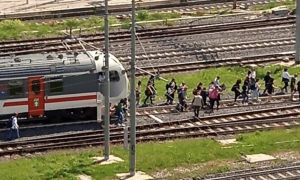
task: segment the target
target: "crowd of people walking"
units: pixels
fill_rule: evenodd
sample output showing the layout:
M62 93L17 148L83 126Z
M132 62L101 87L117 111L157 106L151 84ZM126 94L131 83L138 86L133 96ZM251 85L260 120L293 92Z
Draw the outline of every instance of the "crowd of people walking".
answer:
M246 76L242 79L237 79L235 83L231 86L231 90L234 94L234 103L241 97L241 104L247 104L251 102L260 102L259 96L269 96L270 100L275 92L275 89L280 89L279 93L287 93L290 86L291 99L297 90L300 94L300 81L297 81L297 75L290 75L287 68L285 68L282 73L281 80L284 85L280 88L275 87L274 82L271 72L267 72L262 80L264 81L264 88L260 83L260 79L256 77L256 70L249 70ZM225 84L221 84L221 77L217 76L209 85L207 89L201 82L192 90L193 98L191 104L194 110L194 116L198 118L200 109L205 109L207 113L212 113L215 109L218 110L220 104L221 96L226 88ZM166 100L165 104L172 105L175 101L177 95L178 102L176 105L177 110L184 111L188 109L187 98L188 87L185 82L181 82L178 86L175 79L173 79L166 84L165 94ZM155 81L158 77L151 76L148 81L145 90L145 98L142 106L152 105L157 94L157 91L155 85ZM142 83L140 80L136 89L136 95L137 105L140 105L141 97L142 93L141 91Z
M249 70L247 74L243 79L237 79L235 83L231 86L231 90L234 94L234 102L236 103L239 98L241 99L241 103L246 105L251 102L260 102L259 96L268 96L270 100L275 92L275 89L280 89L279 93L283 94L288 92L290 86L291 99L297 90L300 95L300 81L297 80L297 75L290 75L287 68L285 68L282 73L281 80L284 85L280 88L275 87L273 78L271 72L267 72L263 78L264 86L261 86L260 79L256 77L256 70ZM191 106L193 109L195 117L199 117L199 113L201 109L208 113L212 113L219 108L221 97L226 88L225 84L221 83L221 77L217 76L215 79L213 79L207 88L200 82L192 91L193 97L191 102ZM173 105L176 99L177 99L176 109L181 112L188 110L187 96L189 87L185 82L181 82L178 86L174 78L165 85L165 105ZM138 81L136 89L136 106L146 106L153 105L157 94L157 90L154 82L160 77L151 75L146 85L144 93L145 98L142 102L142 82ZM124 126L124 120L125 122L128 106L128 99L123 99L117 104L111 106L111 114L117 116L116 125L120 126Z

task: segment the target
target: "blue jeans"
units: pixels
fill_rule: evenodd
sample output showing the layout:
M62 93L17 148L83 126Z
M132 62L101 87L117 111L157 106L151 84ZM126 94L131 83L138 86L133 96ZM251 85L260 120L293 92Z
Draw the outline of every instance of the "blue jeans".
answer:
M123 112L119 111L121 112L117 112L117 123L122 124L123 122L123 117L124 119L123 114Z
M8 136L8 140L12 140L16 139L20 137L19 134L19 129L14 129L10 128Z

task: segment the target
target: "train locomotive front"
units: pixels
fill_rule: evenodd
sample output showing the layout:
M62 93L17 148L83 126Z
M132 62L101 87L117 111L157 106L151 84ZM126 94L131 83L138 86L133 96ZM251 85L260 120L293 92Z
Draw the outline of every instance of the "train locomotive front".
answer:
M1 118L6 118L16 111L23 117L29 118L42 118L46 117L50 118L61 119L73 118L80 119L96 119L97 92L103 93L104 83L103 84L104 74L104 54L99 51L87 51L85 52L59 53L54 53L34 54L18 56L13 58L4 58L0 60L0 114ZM110 80L110 102L114 104L118 102L119 100L128 96L128 79L125 69L115 56L110 54L109 58Z

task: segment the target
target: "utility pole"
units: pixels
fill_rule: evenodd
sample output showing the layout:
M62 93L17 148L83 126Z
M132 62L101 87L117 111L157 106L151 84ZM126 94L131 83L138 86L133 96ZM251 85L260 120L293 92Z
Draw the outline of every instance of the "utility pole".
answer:
M233 5L232 9L236 9L237 4L237 0L233 0Z
M135 11L135 0L132 0L132 15L131 34L131 80L130 87L131 91L130 92L130 150L129 154L130 162L130 166L129 170L130 172L130 176L134 176L135 175L136 167L136 109L135 80L136 67L135 66L135 45L136 35L135 28L136 24Z
M104 148L104 159L107 160L109 159L110 151L110 146L109 148L110 140L110 134L109 130L110 118L110 113L109 115L110 109L109 101L110 99L110 86L109 67L109 49L108 51L109 45L109 32L108 13L108 0L105 0L105 15L104 19L105 27L105 64L104 68L105 72L105 81L104 79L105 88L104 93L105 91L105 98L104 103L105 107L104 122L104 130L105 136L104 141L105 139Z
M295 63L298 64L300 63L300 7L298 7L298 4L300 4L300 0L297 0L296 3L296 43L295 50L296 52Z

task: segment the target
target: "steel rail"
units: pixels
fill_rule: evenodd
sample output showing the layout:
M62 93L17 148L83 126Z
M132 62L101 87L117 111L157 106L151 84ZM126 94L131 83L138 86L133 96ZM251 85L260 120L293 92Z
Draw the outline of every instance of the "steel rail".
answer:
M157 73L155 71L159 69L160 74L166 73L183 72L188 71L192 71L209 68L213 67L217 67L232 66L238 65L240 66L248 64L265 64L285 61L293 61L294 59L294 52L285 52L287 53L269 54L261 55L244 57L230 58L219 59L204 61L187 62L181 63L164 64L155 66L155 70L153 70L153 66L143 66L139 68L141 68L145 71L153 73ZM147 75L146 73L141 71L137 71L135 75L140 76ZM182 58L186 58L190 57L186 55L184 56L176 57L182 59ZM195 53L189 55L196 55L196 53Z
M285 127L298 127L300 123L300 118L285 117L280 119L269 119L258 121L246 121L242 123L240 122L233 122L224 124L220 124L216 126L213 124L203 127L198 126L192 127L180 127L176 129L168 129L153 131L143 132L137 131L137 141L141 142L159 140L163 140L183 138L189 138L202 137L223 135L236 134L246 132L251 132L259 130L268 130ZM101 145L103 144L103 137L97 136L85 139L81 139L74 141L66 142L66 139L61 139L63 140L56 143L52 143L32 145L29 144L25 147L18 147L14 149L10 147L6 150L0 151L0 156L6 155L19 154L39 152L56 149L69 148L84 147L88 146ZM119 143L123 142L124 135L121 133L111 133L111 143Z
M299 163L296 163L288 165L281 167L267 167L259 168L252 170L250 170L240 171L222 174L218 174L217 177L200 178L200 179L213 180L222 180L241 179L254 179L258 178L260 179L273 178L269 175L275 176L273 175L278 176L279 172L280 174L280 179L291 180L291 179L295 179L295 180L300 178L300 165Z
M251 28L289 24L295 24L295 17L284 17L282 18L275 18L264 20L256 20L239 22L222 24L206 25L205 26L195 25L184 26L164 28L156 28L136 31L140 39L155 39L178 36L186 35L190 35L202 33L208 33L224 31ZM36 39L30 40L10 41L6 41L0 42L0 56L10 56L11 54L18 55L35 53L44 52L50 52L65 51L65 47L62 45L62 41L66 38L62 37L55 37L53 38ZM111 42L118 42L127 41L130 39L130 35L129 31L123 31L119 32L115 32L110 34L110 38ZM80 38L82 40L89 43L99 43L104 42L104 35L102 34L85 35ZM77 40L71 39L67 41L69 46L75 50L80 49Z
M138 3L138 8L144 10L150 10L156 12L169 12L171 11L183 14L191 13L199 11L204 11L212 9L232 8L232 0L217 0L215 1L203 0L201 1L190 1L184 2L176 1L172 2L168 1L157 2L145 3ZM22 21L31 20L38 20L57 19L73 17L78 17L96 15L104 15L104 8L101 4L91 7L77 8L73 8L58 10L53 10L34 12L22 12L6 14L0 15L0 20L15 19L24 20ZM123 19L124 18L128 18L131 10L130 4L125 4L121 5L113 5L109 7L109 13L117 18ZM238 6L250 6L260 4L267 4L273 2L269 0L255 0L251 1L239 0L237 3Z
M198 135L198 131L208 133L211 135L218 135L230 132L231 133L257 130L262 129L267 129L282 126L292 126L286 122L290 122L294 125L299 125L300 114L299 105L277 108L272 108L247 112L235 113L199 118L198 120L194 119L177 120L169 122L144 125L137 126L138 134L137 136L145 140L144 136L150 137L154 134L162 135L166 133L176 133L180 130L185 132L188 131ZM53 146L58 146L58 143L63 142L59 145L62 145L70 140L71 140L70 144L78 143L78 140L85 139L89 139L86 141L92 141L103 137L103 131L94 131L96 132L82 133L78 133L75 135L70 135L51 138L43 138L30 141L7 143L0 144L0 148L2 148L2 153L12 152L12 150L3 150L6 147L18 147L13 149L13 153L20 150L24 151L24 147L19 147L25 145L30 146L34 145L36 148L35 142L39 146L43 147L45 142L47 147ZM112 140L115 140L114 136L121 137L123 133L123 128L112 128ZM267 123L273 123L272 125L268 125ZM232 128L232 126L239 127L237 128ZM210 129L215 128L215 131ZM280 125L277 123L284 123ZM93 140L88 140L92 138Z

